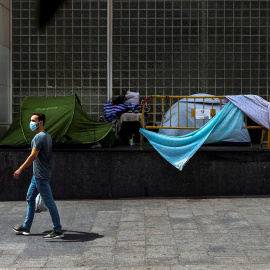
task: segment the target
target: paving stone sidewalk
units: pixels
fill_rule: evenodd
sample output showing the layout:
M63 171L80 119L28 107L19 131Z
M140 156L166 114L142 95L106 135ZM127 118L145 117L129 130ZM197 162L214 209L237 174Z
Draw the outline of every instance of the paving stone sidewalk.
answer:
M42 239L44 234L51 230L51 220L48 212L36 214L30 236L15 235L12 230L13 226L22 225L26 212L26 202L0 202L0 269L51 269L126 270L249 270L270 270L270 198L233 198L231 199L206 199L202 200L188 199L154 199L106 200L57 201L63 227L65 231L65 238L46 242Z

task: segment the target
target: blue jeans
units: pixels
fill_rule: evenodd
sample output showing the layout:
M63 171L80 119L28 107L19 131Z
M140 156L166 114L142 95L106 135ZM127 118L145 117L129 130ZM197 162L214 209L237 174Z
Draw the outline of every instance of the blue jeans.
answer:
M48 180L39 179L35 179L33 175L31 182L31 183L28 190L27 197L26 199L28 204L27 211L27 215L25 221L23 225L26 229L30 230L34 218L35 210L35 200L39 192L46 206L49 210L51 217L53 225L53 229L57 232L62 232L62 227L60 223L60 218L57 207L53 198L51 189Z

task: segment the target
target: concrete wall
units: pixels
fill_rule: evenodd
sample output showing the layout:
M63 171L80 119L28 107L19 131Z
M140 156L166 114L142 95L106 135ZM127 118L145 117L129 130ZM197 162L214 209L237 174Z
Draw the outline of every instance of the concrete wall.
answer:
M11 29L10 25L11 13L11 6L12 0L0 0L0 139L8 128L12 120L11 119L11 80L10 78L11 74L10 70L11 68L10 64L11 60L11 46L10 37Z
M210 151L201 150L196 153L181 172L168 163L156 152L152 150L131 150L81 150L54 150L52 158L53 175L51 183L55 199L85 199L108 198L168 197L230 196L270 195L270 152L253 150L239 150L227 149L227 151L211 148ZM11 177L13 173L29 155L30 150L0 150L0 158L1 162L0 171L0 200L24 200L32 173L32 168L26 169L20 179L16 180Z

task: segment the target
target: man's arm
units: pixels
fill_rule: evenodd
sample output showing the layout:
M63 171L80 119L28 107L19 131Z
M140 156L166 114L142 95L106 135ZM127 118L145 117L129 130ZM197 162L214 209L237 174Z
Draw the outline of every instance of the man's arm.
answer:
M17 171L14 172L13 177L16 179L18 179L20 174L21 174L23 170L32 164L33 162L37 157L39 152L36 147L33 147L32 150L31 154L29 156L26 160L20 167Z

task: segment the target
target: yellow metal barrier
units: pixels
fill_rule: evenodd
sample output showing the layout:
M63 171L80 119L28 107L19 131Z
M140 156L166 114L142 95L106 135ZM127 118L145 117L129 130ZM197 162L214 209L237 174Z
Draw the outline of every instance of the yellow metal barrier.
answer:
M226 99L225 96L175 96L151 95L146 98L143 102L142 111L141 124L141 128L150 129L200 129L196 125L196 119L195 115L196 107L196 99L203 99L203 109L205 105L205 100L212 99L212 109L210 109L210 113L211 117L215 116L216 112L214 108L215 101L219 98L220 110L222 110L222 99ZM153 106L152 114L153 118L152 125L145 125L145 113L146 103L147 105L152 98L152 108ZM180 100L186 99L186 126L180 126ZM171 108L174 100L178 103L178 127L173 127L171 121L172 112ZM169 105L169 109L165 111L170 110L170 127L163 126L163 117L165 113L164 110L164 100L166 100ZM264 136L266 132L266 128L262 126L247 126L247 117L245 114L245 126L242 128L249 129L261 129L262 131L260 145L260 149L263 149L263 142ZM188 100L194 100L194 107L191 111L191 116L194 117L194 127L188 127ZM157 124L157 105L160 110L161 120L158 126ZM268 130L267 143L267 149L270 149L270 130ZM140 134L140 145L141 151L143 148L143 136L144 135ZM205 124L205 120L203 118L203 125ZM209 101L206 103L209 104Z

